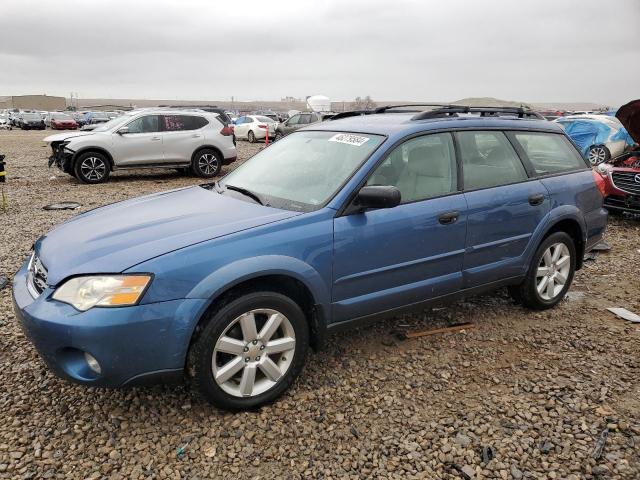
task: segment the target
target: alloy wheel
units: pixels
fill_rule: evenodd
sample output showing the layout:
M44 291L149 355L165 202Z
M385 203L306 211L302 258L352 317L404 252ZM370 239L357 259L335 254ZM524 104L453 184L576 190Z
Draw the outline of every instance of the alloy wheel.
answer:
M605 161L606 157L606 152L605 148L601 146L593 147L589 150L588 159L591 165L597 165Z
M567 246L563 243L559 242L552 245L546 250L541 259L536 272L536 284L537 292L543 300L550 301L557 297L564 288L567 282L571 268L571 255Z
M100 158L91 156L93 157L88 157L83 160L80 169L84 177L89 180L93 180L98 181L102 179L105 175L107 166L104 161Z
M213 351L211 366L214 380L223 391L235 397L250 397L262 394L272 388L288 371L292 363L295 351L296 340L294 328L288 318L280 312L270 309L255 309L242 314L233 320L218 339Z
M208 153L203 153L200 157L198 161L198 165L200 169L204 174L208 175L212 175L217 173L219 167L218 164L218 160L214 154Z

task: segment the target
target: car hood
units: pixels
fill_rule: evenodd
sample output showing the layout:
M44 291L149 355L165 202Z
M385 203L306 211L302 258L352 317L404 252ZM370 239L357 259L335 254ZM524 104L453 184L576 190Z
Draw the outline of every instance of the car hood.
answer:
M63 223L39 239L35 246L37 254L48 271L47 284L54 285L70 275L93 273L118 273L144 261L194 244L299 215L301 213L276 209L236 199L201 187L195 186L146 196L117 203L86 212Z
M636 143L640 144L640 99L634 100L624 105L618 109L615 116L623 125L631 137Z
M48 136L43 139L44 142L49 143L60 141L64 141L70 139L83 136L91 135L95 135L97 132L77 132L73 133L64 133L56 134ZM58 122L60 121L55 121Z

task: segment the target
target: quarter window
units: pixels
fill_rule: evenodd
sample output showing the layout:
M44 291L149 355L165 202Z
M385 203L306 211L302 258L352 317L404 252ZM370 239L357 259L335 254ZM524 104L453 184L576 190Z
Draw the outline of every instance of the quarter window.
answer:
M528 178L523 165L504 133L491 131L463 131L456 133L463 167L464 186L466 190L471 190L491 187L524 181Z
M158 115L146 115L138 118L134 120L127 125L129 133L151 133L159 131L159 119Z
M411 139L394 149L368 180L367 185L390 185L395 186L400 190L402 203L412 202L448 194L457 190L457 169L452 138L449 133L422 136Z
M524 132L516 132L512 135L522 147L526 154L537 175L543 175L563 172L586 168L586 163L576 150L564 136L559 134Z

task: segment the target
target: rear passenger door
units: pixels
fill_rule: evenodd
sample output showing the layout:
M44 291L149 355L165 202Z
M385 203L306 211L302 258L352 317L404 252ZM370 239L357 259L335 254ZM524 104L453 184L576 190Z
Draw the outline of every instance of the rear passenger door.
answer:
M204 135L200 130L209 123L204 117L193 115L162 115L161 120L163 135L164 159L164 163L186 163L190 162L194 151L204 143Z
M463 267L464 287L469 288L511 277L522 275L527 267L523 258L532 235L550 208L549 193L539 180L529 177L524 165L506 135L500 131L460 131L455 134L463 173L464 194L468 205L466 248Z

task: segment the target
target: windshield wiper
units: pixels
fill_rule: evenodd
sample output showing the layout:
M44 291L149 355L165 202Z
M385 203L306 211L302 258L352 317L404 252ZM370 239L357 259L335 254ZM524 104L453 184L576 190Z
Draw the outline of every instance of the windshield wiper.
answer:
M227 184L225 184L226 189L236 191L246 196L251 198L257 202L261 205L266 205L260 197L255 193L247 189L240 187Z

